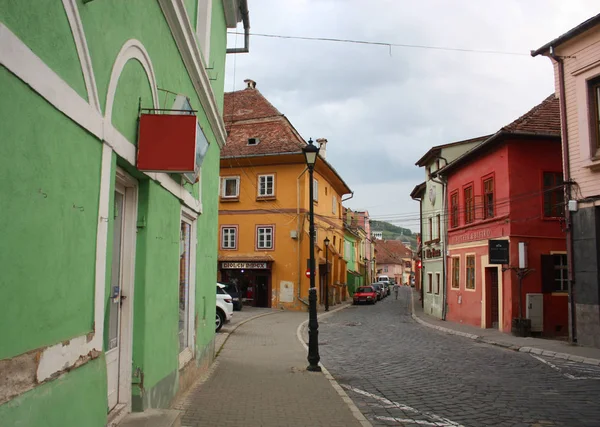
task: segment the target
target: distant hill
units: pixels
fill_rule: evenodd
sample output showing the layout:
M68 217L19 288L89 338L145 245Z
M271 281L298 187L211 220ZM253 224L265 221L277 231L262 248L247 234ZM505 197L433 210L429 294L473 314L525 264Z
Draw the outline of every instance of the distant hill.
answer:
M400 240L409 243L410 247L415 251L417 246L416 241L416 234L409 229L397 226L388 222L382 221L370 220L371 227L371 231L381 231L384 239L389 240Z

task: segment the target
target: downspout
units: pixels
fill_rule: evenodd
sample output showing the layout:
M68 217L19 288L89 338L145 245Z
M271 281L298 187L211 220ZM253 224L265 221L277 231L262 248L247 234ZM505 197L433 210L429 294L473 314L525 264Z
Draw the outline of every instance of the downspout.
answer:
M301 298L301 288L302 272L301 261L301 241L303 237L304 224L305 216L302 217L302 228L300 225L300 181L301 177L305 174L308 169L307 166L297 178L297 252L298 270L298 274L297 299L301 302L308 306L309 306L309 302Z
M446 225L444 228L444 236L443 241L441 240L442 236L440 236L443 265L443 278L442 283L444 287L442 294L442 320L446 320L447 308L447 251L446 247L448 235L447 219L448 219L446 203L447 203L446 196L446 187L447 181L439 174L440 181L436 180L432 177L432 181L442 185L442 214L440 217L440 223L444 217L445 218L444 222ZM449 164L446 158L439 156L437 158L444 160L446 166Z
M549 51L549 55L557 64L558 71L559 91L560 112L562 144L564 182L568 183L570 178L569 153L566 102L564 75L564 61L554 52L554 48L550 46ZM570 319L571 323L570 338L573 343L577 343L576 321L576 317L575 313L576 309L574 298L575 290L573 245L572 227L571 220L571 213L567 207L565 214L568 276L568 283L570 307ZM571 186L567 184L564 189L567 202L571 198Z
M241 0L239 8L242 18L244 29L244 48L227 48L226 51L227 54L232 53L234 54L239 53L248 53L249 51L250 30L249 15L247 0Z

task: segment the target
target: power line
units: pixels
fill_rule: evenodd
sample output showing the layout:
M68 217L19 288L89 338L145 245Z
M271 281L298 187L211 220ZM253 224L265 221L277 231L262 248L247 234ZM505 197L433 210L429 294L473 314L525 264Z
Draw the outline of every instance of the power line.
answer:
M292 36L272 34L256 33L250 33L251 36L263 37L270 38L289 39L332 42L342 43L387 46L390 50L390 56L391 54L391 48L395 47L449 51L473 53L490 54L521 56L531 57L529 53L512 52L507 51L487 50L464 48L460 48L412 44L406 44L386 42L367 41L361 40L347 39L301 36ZM227 32L232 35L243 35L243 33L235 32Z

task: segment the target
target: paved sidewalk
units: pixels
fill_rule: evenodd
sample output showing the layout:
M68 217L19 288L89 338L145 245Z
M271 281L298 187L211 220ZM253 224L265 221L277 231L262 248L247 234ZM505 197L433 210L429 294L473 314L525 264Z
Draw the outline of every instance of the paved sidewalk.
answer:
M234 333L230 333L220 351L207 379L196 386L173 407L183 411L182 427L213 426L299 426L361 427L370 425L350 400L338 391L334 380L321 373L306 372L307 354L297 336L298 326L307 319L307 313L267 311L258 312L256 317L251 314L237 326ZM234 327L233 321L229 326Z
M411 289L412 299L413 318L418 322L426 326L434 328L447 333L463 336L484 343L501 346L517 351L536 354L595 365L600 365L600 349L573 345L565 341L528 337L517 337L510 334L501 332L495 329L484 329L458 323L440 320L424 313L419 300L419 293Z

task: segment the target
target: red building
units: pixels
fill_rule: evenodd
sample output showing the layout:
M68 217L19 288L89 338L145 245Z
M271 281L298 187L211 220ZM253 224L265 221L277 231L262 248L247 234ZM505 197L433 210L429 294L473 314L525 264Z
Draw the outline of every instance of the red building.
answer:
M438 175L446 182L448 214L447 293L447 320L510 332L513 318L519 318L519 281L515 269L519 264L519 242L526 243L527 275L523 278L521 294L522 317L531 319L532 331L552 336L568 334L568 298L566 260L566 246L563 217L564 211L559 106L558 100L552 95L517 120L501 129L479 145L439 171ZM489 240L505 240L509 242L510 265L489 264Z

